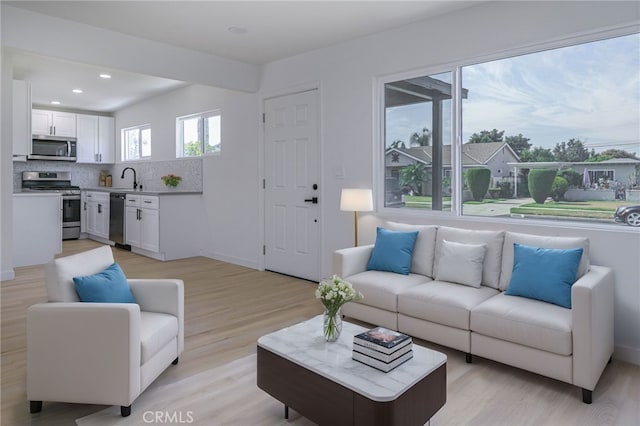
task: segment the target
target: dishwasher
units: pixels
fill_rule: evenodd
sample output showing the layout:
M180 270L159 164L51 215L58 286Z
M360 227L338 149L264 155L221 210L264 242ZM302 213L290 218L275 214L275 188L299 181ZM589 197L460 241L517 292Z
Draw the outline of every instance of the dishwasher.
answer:
M125 206L126 194L122 193L112 192L110 195L110 207L109 230L109 239L114 242L116 247L128 250L131 250L130 245L125 244Z

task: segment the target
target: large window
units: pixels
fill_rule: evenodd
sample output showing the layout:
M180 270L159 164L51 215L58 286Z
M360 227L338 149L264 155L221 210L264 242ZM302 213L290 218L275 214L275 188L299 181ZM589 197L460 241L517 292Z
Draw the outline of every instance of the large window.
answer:
M204 154L219 154L221 150L221 120L219 111L210 111L176 118L176 153L178 157L190 157L201 156Z
M463 215L578 220L612 223L613 212L618 205L640 200L640 34L632 34L473 64L454 64L445 72L383 82L384 162L384 207L409 209L450 210Z
M142 125L121 130L122 151L122 161L129 161L142 159L151 156L151 129L149 125Z
M405 207L435 210L451 210L451 191L452 127L451 123L452 73L448 72L434 75L428 75L390 82L384 85L384 103L385 126L384 145L385 191L384 198L385 206L399 208Z

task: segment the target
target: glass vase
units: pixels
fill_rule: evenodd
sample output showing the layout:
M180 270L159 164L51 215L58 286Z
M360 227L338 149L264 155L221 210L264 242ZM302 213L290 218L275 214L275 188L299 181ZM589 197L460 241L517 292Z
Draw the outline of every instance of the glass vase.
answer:
M341 311L339 307L336 311L326 310L324 311L323 320L323 331L326 342L335 342L339 338L342 328L342 320Z

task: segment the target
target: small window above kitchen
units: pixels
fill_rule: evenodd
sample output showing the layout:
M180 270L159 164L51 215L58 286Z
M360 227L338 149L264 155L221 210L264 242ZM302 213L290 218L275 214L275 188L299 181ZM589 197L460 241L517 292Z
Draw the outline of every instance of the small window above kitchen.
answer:
M214 154L219 154L221 150L221 116L219 110L215 110L184 116L176 118L176 157L195 157Z
M121 130L121 135L122 147L121 154L122 161L132 161L150 157L151 155L151 129L149 124L126 128Z

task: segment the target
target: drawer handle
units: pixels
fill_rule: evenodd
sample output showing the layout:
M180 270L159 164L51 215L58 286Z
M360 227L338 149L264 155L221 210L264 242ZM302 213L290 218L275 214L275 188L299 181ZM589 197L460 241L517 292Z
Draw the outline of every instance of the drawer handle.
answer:
M145 199L144 203L150 204L153 202L146 200Z

